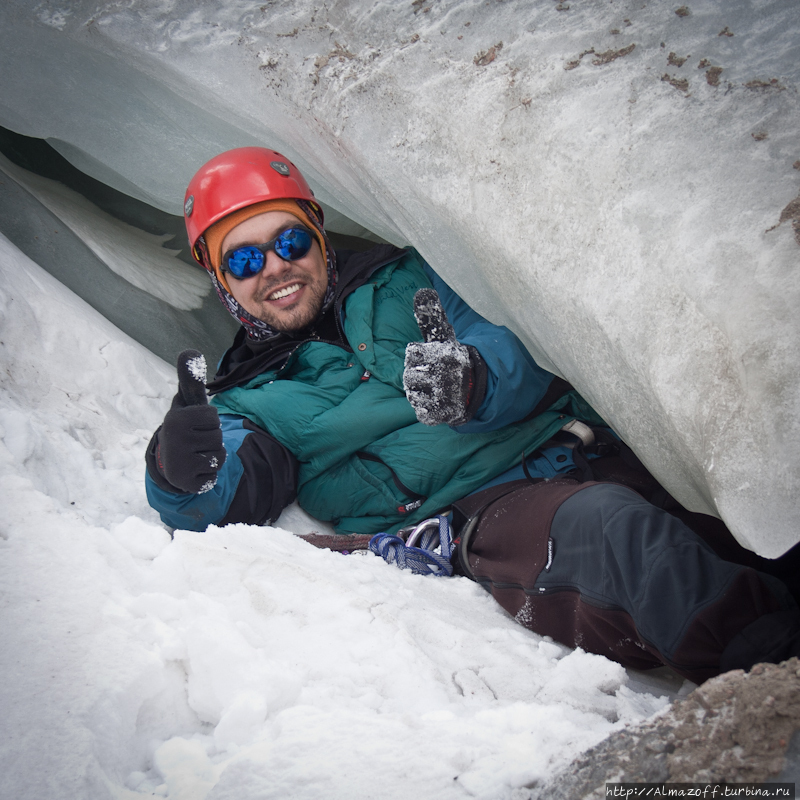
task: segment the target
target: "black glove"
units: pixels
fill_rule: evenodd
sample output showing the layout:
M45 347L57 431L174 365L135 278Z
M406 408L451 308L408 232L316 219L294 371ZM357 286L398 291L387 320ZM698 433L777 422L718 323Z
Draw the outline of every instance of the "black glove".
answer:
M409 343L406 348L403 380L405 392L420 422L429 425L443 424L460 425L469 421L483 401L486 392L487 368L476 348L459 343L443 308L437 292L433 289L426 288L418 290L414 299L414 313L424 341Z
M179 387L162 425L156 432L146 454L148 470L156 483L167 490L198 494L208 491L216 484L218 470L225 464L226 457L218 411L208 404L205 386L206 364L204 356L196 350L186 350L179 355L177 366Z

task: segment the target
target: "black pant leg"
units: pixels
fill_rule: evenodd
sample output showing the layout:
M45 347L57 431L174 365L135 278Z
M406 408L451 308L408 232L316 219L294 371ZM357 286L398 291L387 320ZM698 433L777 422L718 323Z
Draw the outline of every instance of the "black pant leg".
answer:
M541 572L534 586L541 603L548 595L558 602L557 594L568 592L579 594L574 620L576 645L586 636L581 627L597 628L596 618L628 615L640 647L697 683L731 666L749 667L757 661L791 656L793 626L800 626L800 612L781 581L747 567L721 560L707 544L676 517L651 505L630 489L612 484L593 484L568 498L554 515L550 534L555 544L552 568ZM727 647L733 649L737 655L723 657ZM612 652L615 643L606 643ZM743 630L751 632L742 639Z

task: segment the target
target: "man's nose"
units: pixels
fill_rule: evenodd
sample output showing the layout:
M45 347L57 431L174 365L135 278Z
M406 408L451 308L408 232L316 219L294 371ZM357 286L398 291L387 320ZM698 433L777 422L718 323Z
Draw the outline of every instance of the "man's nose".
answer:
M273 250L269 250L266 254L265 264L264 269L259 273L267 277L273 277L279 275L291 268L290 262L283 259Z

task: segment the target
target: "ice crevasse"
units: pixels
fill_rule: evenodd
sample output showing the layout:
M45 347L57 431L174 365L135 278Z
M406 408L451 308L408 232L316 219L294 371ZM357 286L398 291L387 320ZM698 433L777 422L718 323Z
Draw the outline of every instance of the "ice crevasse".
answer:
M467 301L488 318L517 332L542 364L571 381L625 439L674 496L691 509L721 516L742 544L769 558L779 556L800 539L800 313L800 103L800 29L794 4L772 0L698 0L685 6L655 2L369 1L275 3L134 0L124 3L5 0L0 28L0 126L46 140L82 172L164 211L181 214L184 187L199 164L225 148L251 144L272 146L296 162L320 197L333 231L376 234L397 244L412 244ZM156 293L159 281L144 279L140 283Z

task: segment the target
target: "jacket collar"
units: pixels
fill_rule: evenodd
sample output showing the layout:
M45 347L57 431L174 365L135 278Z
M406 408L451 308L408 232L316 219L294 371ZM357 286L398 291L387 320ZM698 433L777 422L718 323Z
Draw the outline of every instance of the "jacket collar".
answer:
M207 384L209 394L214 394L243 385L265 371L280 368L294 350L307 338L287 333L265 342L254 342L247 337L244 328L239 328L232 345L223 356L214 379ZM339 279L334 300L334 313L340 319L343 304L350 294L368 281L377 270L399 259L406 251L389 244L381 244L367 251L359 252L346 250L336 251ZM346 341L340 341L341 346L347 346Z

